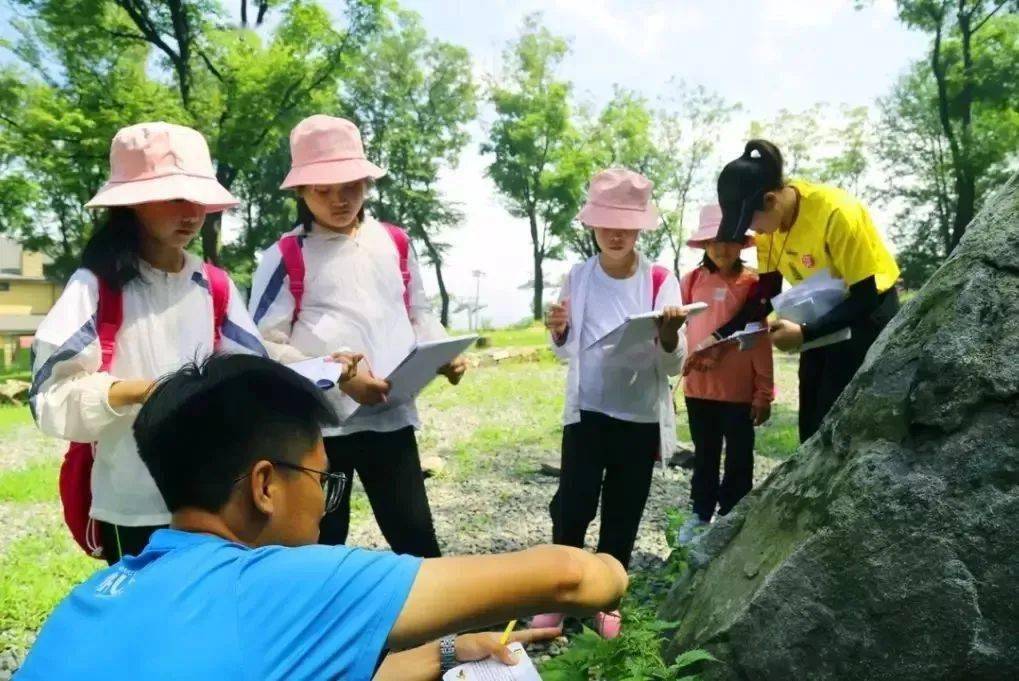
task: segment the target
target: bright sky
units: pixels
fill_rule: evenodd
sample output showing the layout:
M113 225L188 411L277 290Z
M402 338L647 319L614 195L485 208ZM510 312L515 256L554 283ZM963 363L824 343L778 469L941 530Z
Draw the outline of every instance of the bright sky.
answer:
M853 0L567 0L402 0L402 4L418 12L432 36L469 48L479 73L497 72L505 44L517 35L524 15L542 9L546 27L571 41L572 51L563 65L563 75L573 82L578 96L600 106L610 97L615 82L653 99L664 93L671 76L709 87L731 101L742 102L744 111L720 145L721 158L730 159L740 154L750 119L768 119L780 109L802 110L817 102L868 106L885 93L910 62L923 56L928 41L921 35L907 30L896 20L894 0L876 0L861 12L853 9ZM483 176L489 160L480 155L477 142L466 150L458 168L443 177L442 187L447 197L462 204L466 220L447 237L453 244L444 273L448 288L455 294L474 295L473 270L484 270L480 300L489 306L480 315L498 326L519 321L529 314L531 291L518 288L531 278L530 240L526 222L509 216L491 182ZM548 262L546 281L558 281L571 262ZM480 142L493 113L489 108L473 131ZM434 277L428 275L428 290L435 293Z
M565 61L561 74L573 82L578 98L600 107L608 100L616 83L656 100L672 77L707 86L744 109L718 144L720 160L733 158L741 152L750 120L769 119L781 108L800 111L818 102L867 106L889 91L896 77L928 48L925 36L907 30L896 20L894 0L873 0L861 11L854 10L852 0L520 0L401 0L402 5L418 12L431 36L469 48L478 78L498 70L506 43L516 36L525 15L541 9L548 29L570 40L572 51ZM485 271L481 284L482 316L498 326L517 322L529 314L531 292L519 288L533 276L527 223L511 217L484 171L490 161L477 151L493 115L487 106L471 129L475 140L466 148L458 168L443 175L441 186L447 198L462 205L465 221L445 237L453 244L444 273L450 292L467 298L476 290L472 271ZM547 261L546 281L558 281L571 262ZM426 271L426 289L437 292L433 273ZM227 218L227 239L238 223ZM0 37L11 37L8 25L2 25ZM879 223L883 215L874 207Z

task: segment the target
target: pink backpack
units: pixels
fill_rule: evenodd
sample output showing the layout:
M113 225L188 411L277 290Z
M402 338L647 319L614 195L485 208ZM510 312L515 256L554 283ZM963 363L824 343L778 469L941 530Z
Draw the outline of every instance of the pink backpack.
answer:
M70 530L74 539L86 553L95 558L103 558L103 547L98 527L90 515L92 501L91 476L94 460L94 443L71 442L65 456L59 473L59 488L65 522ZM100 371L109 371L113 361L116 337L123 322L123 306L122 291L108 285L103 279L98 279L99 288L97 318L97 333L102 355ZM221 336L221 328L226 316L229 303L229 279L224 271L206 262L204 266L205 276L209 283L214 312L214 347L219 348Z
M301 239L298 235L288 235L279 240L279 246L283 263L289 282L289 289L295 301L294 311L292 321L296 322L299 317L304 290L305 268ZM410 314L410 296L409 292L410 274L408 263L410 243L407 232L393 224L382 222L381 224L387 231L397 251L399 262L399 267L403 283L403 300L406 311Z

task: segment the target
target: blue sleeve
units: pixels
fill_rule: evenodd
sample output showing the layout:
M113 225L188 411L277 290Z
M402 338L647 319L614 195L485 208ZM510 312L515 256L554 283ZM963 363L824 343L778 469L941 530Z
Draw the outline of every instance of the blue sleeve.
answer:
M409 594L421 563L419 558L346 547L307 546L298 548L267 547L252 552L241 568L238 578L238 632L243 655L252 665L248 678L269 679L337 678L369 681L388 638Z

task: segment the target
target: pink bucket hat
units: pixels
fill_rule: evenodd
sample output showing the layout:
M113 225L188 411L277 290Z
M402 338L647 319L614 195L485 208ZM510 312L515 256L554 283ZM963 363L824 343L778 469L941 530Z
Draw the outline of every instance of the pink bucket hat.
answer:
M702 207L700 211L699 224L697 229L687 242L687 246L694 248L704 248L708 243L716 238L722 219L722 208L717 204ZM753 235L746 235L743 242L743 248L749 248L755 244Z
M87 208L126 206L158 201L183 199L206 207L207 212L218 212L237 205L239 201L217 181L206 141L198 131L187 127L163 122L148 122L125 127L118 131L111 144L110 161L111 170L109 179L91 200L85 204Z
M290 133L292 166L280 189L285 189L308 185L342 184L364 179L377 179L385 175L385 171L366 159L359 129L347 119L318 114L302 120Z
M576 218L585 226L617 229L644 230L653 230L658 228L658 212L651 202L651 191L654 184L641 174L624 168L611 168L599 172L592 179L589 187L587 201Z

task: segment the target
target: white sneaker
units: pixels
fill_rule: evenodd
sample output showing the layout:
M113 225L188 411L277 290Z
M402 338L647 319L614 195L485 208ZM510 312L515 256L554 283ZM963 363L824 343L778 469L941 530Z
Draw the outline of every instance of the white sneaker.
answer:
M705 531L710 524L710 521L704 521L695 515L687 520L680 528L677 535L677 542L681 545L686 545L690 543L699 535Z

